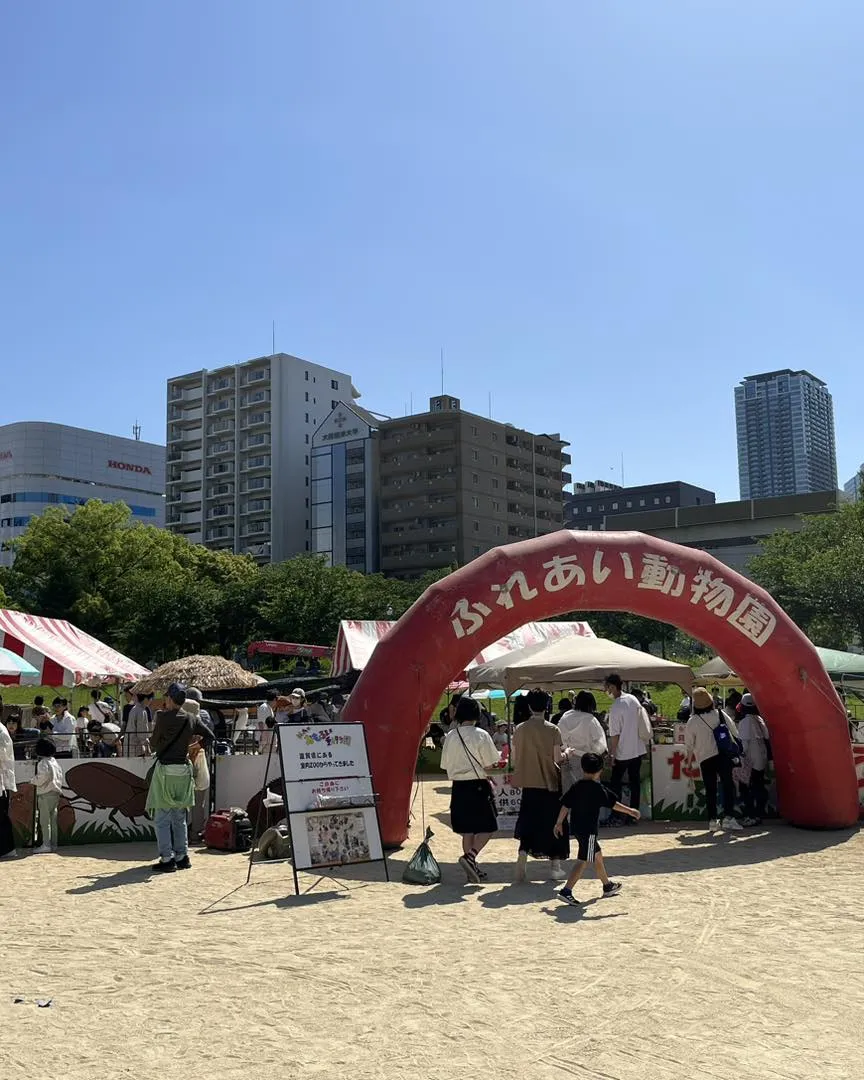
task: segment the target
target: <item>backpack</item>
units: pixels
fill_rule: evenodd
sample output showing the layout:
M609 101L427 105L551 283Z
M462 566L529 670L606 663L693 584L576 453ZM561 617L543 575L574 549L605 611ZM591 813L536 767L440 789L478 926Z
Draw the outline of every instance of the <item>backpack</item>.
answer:
M713 733L718 752L721 757L731 761L742 758L743 752L743 745L740 740L733 736L722 713L718 713L720 718L717 727L713 729ZM707 722L703 720L710 728Z

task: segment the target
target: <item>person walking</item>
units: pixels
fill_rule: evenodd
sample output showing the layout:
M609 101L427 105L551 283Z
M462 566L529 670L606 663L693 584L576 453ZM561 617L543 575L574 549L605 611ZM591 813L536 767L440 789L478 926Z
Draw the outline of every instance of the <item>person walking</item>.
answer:
M739 736L744 748L744 763L749 769L749 779L743 790L746 817L742 824L747 827L761 824L766 812L767 802L766 771L770 758L769 731L752 696L748 692L742 698L740 705L742 716L738 730Z
M528 856L550 859L552 881L563 881L566 877L561 861L569 857L569 834L566 828L557 837L554 830L559 810L561 790L560 765L563 759L561 730L545 718L548 701L547 693L534 689L525 697L529 718L517 726L513 736L511 759L514 770L511 784L523 790L514 836L520 841L515 880L520 883L526 881Z
M705 687L696 687L692 692L692 713L685 730L685 747L694 754L699 764L704 785L710 830L740 831L743 826L734 818L735 798L733 775L733 758L720 752L715 732L723 723L734 740L739 736L734 722L728 715L720 713L715 707L712 696ZM718 816L717 790L719 781L722 792L724 815L722 819Z
M15 750L12 737L0 718L0 859L17 856L14 833L9 813L10 796L17 791L15 772Z
M558 725L561 734L564 759L561 766L562 790L565 792L582 778L581 760L583 755L589 753L597 755L602 759L607 751L607 738L602 726L595 716L597 705L593 694L583 690L578 693L572 709L564 713Z
M492 785L484 771L498 763L499 752L488 732L477 726L480 716L480 704L468 697L461 697L454 712L454 727L445 736L441 757L441 764L452 784L450 807L452 831L462 838L462 854L458 860L469 883L477 884L487 876L477 865L477 857L497 830L497 818Z
M629 804L632 809L639 810L641 791L641 768L647 749L646 734L650 739L650 722L640 701L633 695L622 691L621 676L614 672L607 677L604 689L613 699L608 713L609 751L612 762L612 771L609 787L618 797L618 802L623 802L623 780L626 775L629 790ZM625 819L617 818L611 820L636 824L639 819L629 816Z
M160 859L152 868L154 872L163 873L189 869L187 812L196 805L192 763L189 759L189 746L197 736L205 747L213 740L213 733L198 719L193 719L183 708L186 701L186 686L181 683L172 683L167 690L162 709L157 713L150 742L156 760L147 797L146 808L154 817Z
M64 779L63 770L56 759L57 749L55 744L51 739L40 738L36 744L35 753L38 760L34 781L40 829L42 834L42 846L35 850L34 854L43 854L57 851L59 842L58 813Z
M639 821L640 812L619 802L616 793L600 783L603 764L601 755L586 752L581 759L582 777L564 794L555 828L556 836L562 832L569 813L571 834L578 842L577 860L569 877L558 895L565 903L575 907L581 902L573 896L572 890L581 878L588 864L592 862L602 885L602 897L607 898L616 895L621 891L622 884L609 880L598 838L600 812L603 807Z

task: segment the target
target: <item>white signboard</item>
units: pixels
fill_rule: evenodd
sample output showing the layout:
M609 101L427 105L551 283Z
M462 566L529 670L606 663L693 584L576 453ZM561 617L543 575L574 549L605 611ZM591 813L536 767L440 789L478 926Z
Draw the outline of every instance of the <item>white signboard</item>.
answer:
M384 856L374 807L350 809L330 810L292 814L291 825L295 870L312 870L382 860Z
M512 773L487 773L493 787L498 815L498 832L514 832L519 812L522 792L520 788L513 786L511 782Z
M298 725L287 724L278 726L279 736L279 745L284 781L288 784L301 781L364 776L369 776L371 772L368 761L362 725L350 723Z
M288 798L288 810L293 813L308 811L322 808L318 801L319 799L346 801L356 799L372 799L373 793L371 777L340 777L336 778L298 782L287 786ZM322 807L327 808L326 800Z

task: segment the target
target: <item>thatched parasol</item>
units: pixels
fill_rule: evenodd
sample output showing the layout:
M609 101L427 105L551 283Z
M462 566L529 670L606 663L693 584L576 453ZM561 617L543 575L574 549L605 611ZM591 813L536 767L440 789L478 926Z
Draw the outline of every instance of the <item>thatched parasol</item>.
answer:
M209 691L239 688L251 688L259 685L257 676L234 662L218 656L194 655L163 664L132 687L132 693L147 693L164 694L171 683L181 682L204 691Z

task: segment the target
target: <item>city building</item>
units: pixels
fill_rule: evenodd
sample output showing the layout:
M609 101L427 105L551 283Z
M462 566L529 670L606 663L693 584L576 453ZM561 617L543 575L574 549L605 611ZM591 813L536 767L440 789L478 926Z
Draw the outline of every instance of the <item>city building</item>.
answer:
M623 488L598 481L594 483L575 484L573 494L565 494L564 517L566 527L580 530L617 529L622 528L614 520L617 515L628 515L641 510L651 510L715 504L716 498L714 492L680 481Z
M136 521L162 526L165 519L164 481L165 471L165 448L159 445L54 423L22 422L0 426L0 565L10 565L13 557L9 542L21 535L32 518L49 506L56 505L72 508L93 499L128 504Z
M568 444L557 434L535 434L464 411L458 398L442 395L431 399L428 412L380 423L378 434L380 493L380 568L389 575L408 578L455 564L463 565L495 546L559 530L563 521L563 486L571 481L564 469L571 457L563 451Z
M862 472L864 472L864 464L862 464L858 472L849 480L844 485L844 493L853 501L857 501L860 495L860 480Z
M166 511L168 528L210 548L250 554L263 562L277 562L310 549L310 500L312 435L341 400L359 397L349 375L282 353L211 370L202 370L168 379Z
M763 552L764 539L780 530L797 531L803 526L803 516L834 512L841 498L840 493L835 491L753 500L637 511L608 515L602 527L609 530L642 532L690 547L702 549L746 576L750 560Z
M746 377L735 389L735 397L740 493L742 499L754 499L837 490L837 474L833 403L826 384L808 372L784 370Z
M378 497L378 457L377 450L378 428L382 420L353 403L339 402L313 435L311 470L311 551L325 556L329 565L341 565L365 573L375 573L379 570Z

